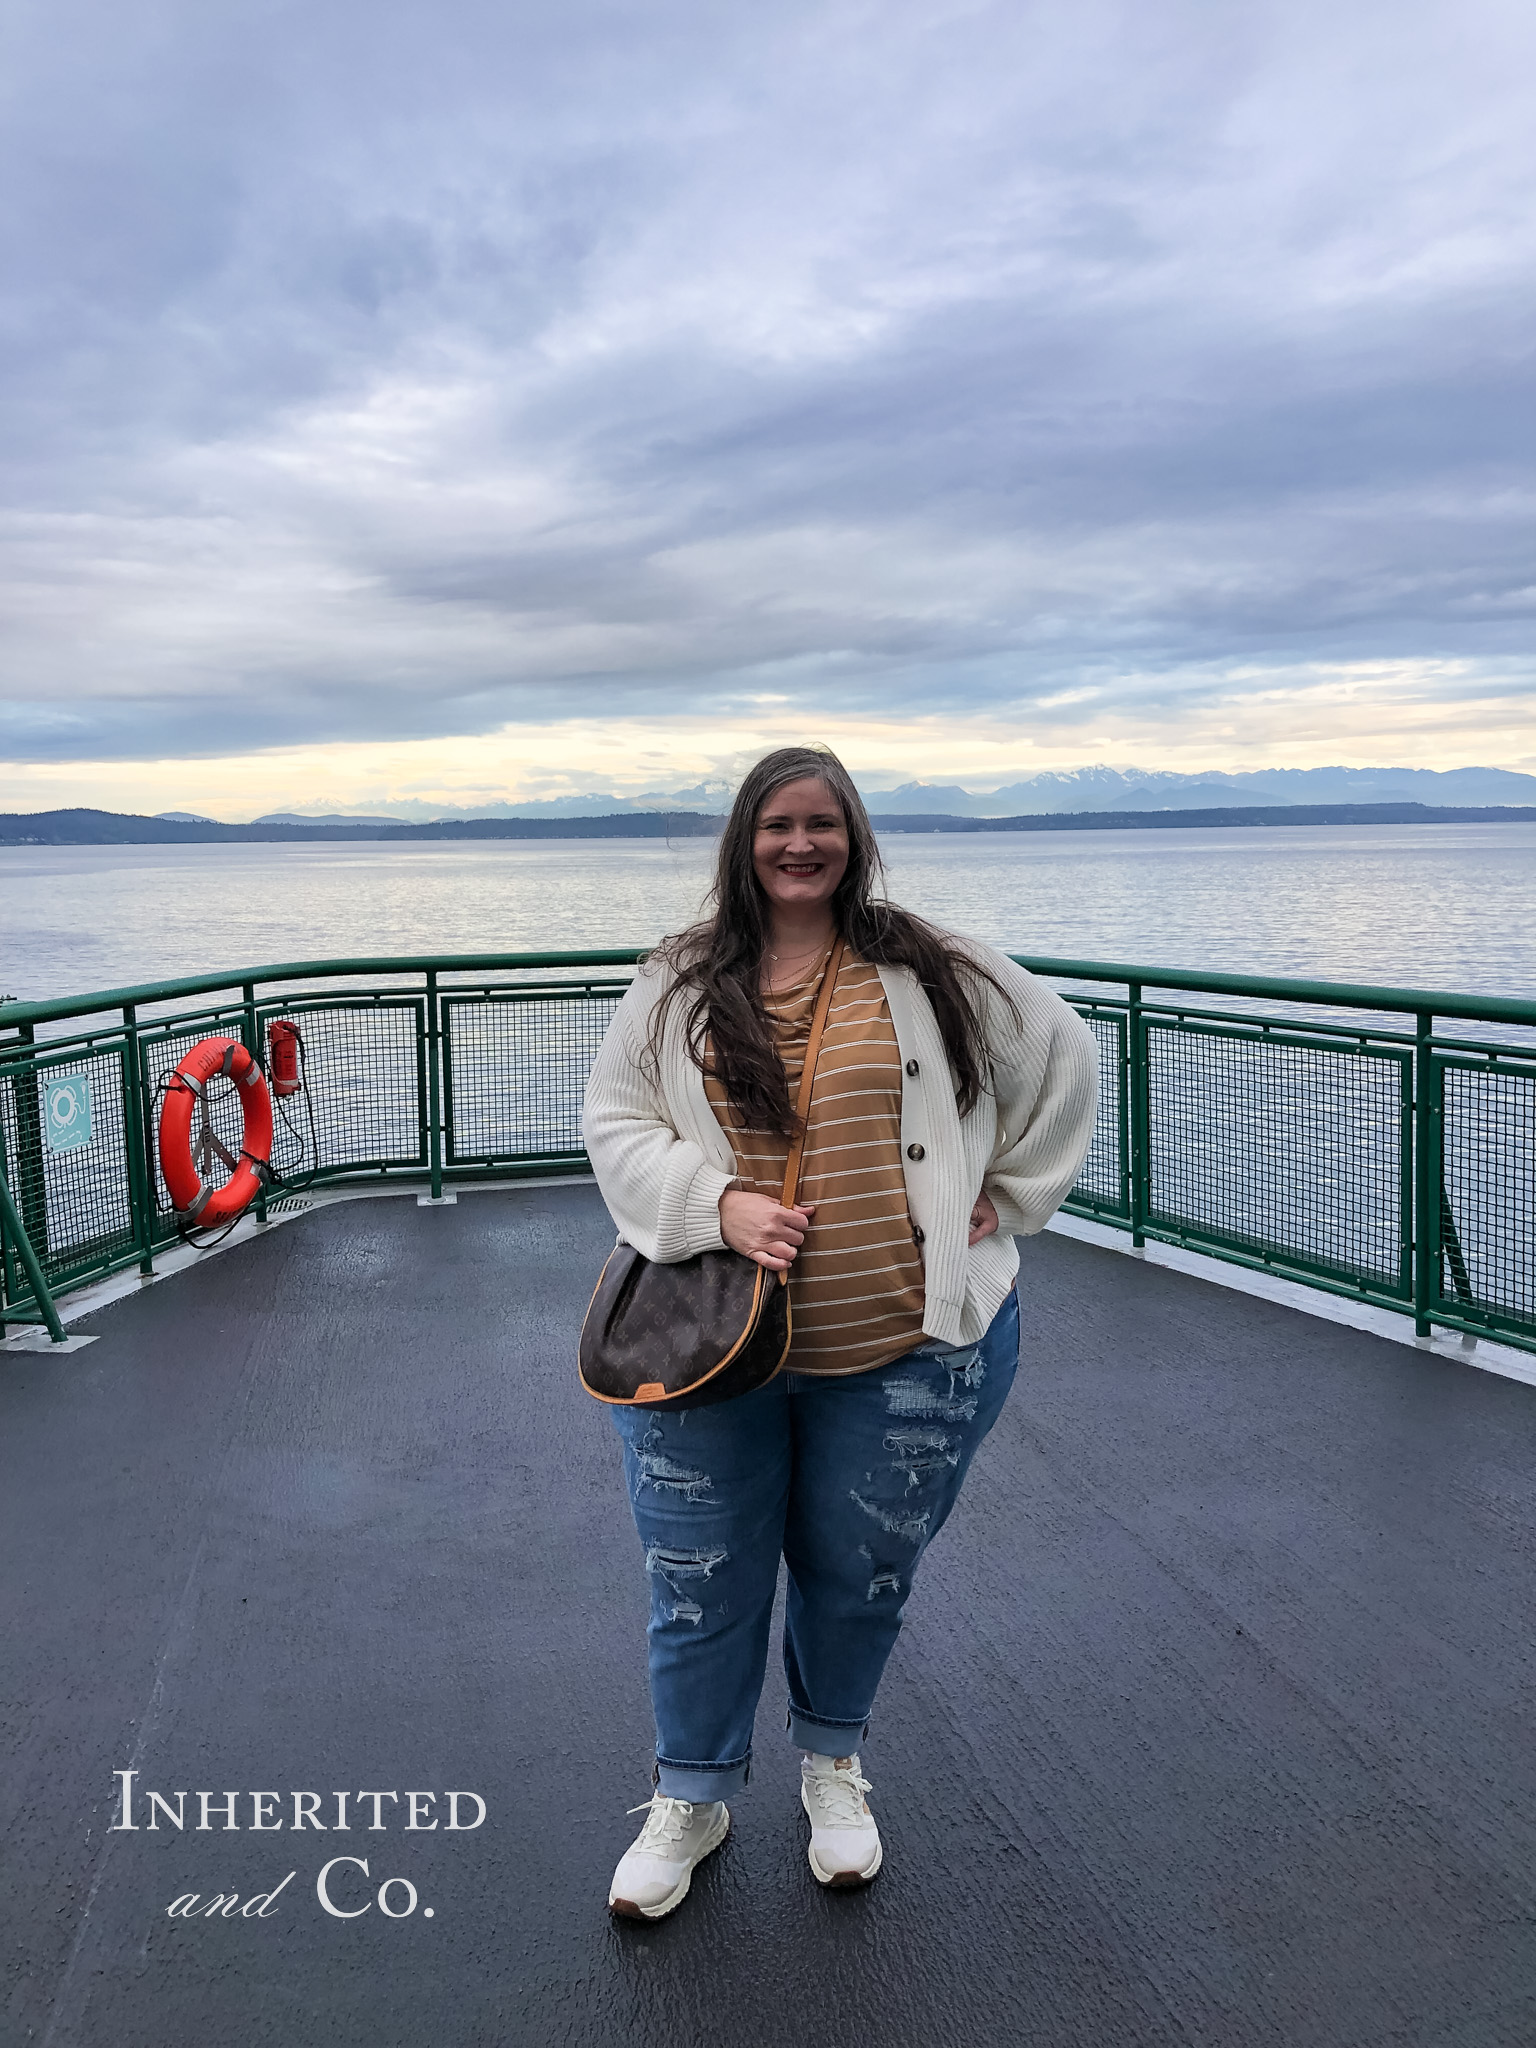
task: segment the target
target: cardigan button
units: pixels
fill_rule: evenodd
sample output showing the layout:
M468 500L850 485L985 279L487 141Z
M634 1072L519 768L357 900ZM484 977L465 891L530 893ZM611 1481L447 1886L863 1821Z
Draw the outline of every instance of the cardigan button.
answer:
M919 1063L914 1057L906 1062L905 1072L910 1077L917 1077L919 1073Z
M925 1150L921 1143L912 1143L907 1148L907 1155L910 1160L921 1161L925 1155Z

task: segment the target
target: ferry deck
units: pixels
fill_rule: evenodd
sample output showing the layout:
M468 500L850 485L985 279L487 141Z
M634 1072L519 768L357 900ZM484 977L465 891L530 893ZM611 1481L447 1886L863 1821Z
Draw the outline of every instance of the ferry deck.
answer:
M4 1793L6 1965L0 2039L69 2048L487 2044L789 2044L1023 2042L1069 2048L1527 2048L1536 2037L1536 1743L1536 1390L1447 1358L1055 1233L1024 1245L1021 1377L917 1585L864 1755L887 1861L866 1892L823 1893L810 1876L779 1678L772 1664L735 1830L674 1917L653 1927L609 1920L605 1885L649 1789L643 1576L608 1418L577 1386L572 1354L586 1290L612 1235L590 1182L465 1192L454 1206L422 1207L410 1193L315 1207L70 1324L94 1344L0 1352L9 1726ZM292 1818L292 1791L395 1791L399 1804L349 1801L349 1832L253 1830L251 1792L279 1792L266 1818ZM483 1825L406 1831L408 1791L478 1793ZM294 1872L266 1917L167 1917L177 1898L259 1897ZM146 1798L188 1793L182 1833ZM133 1830L118 1829L122 1770L134 1769ZM338 1855L329 1895L353 1920L322 1910L316 1874ZM213 1792L210 1830L194 1827L198 1791Z

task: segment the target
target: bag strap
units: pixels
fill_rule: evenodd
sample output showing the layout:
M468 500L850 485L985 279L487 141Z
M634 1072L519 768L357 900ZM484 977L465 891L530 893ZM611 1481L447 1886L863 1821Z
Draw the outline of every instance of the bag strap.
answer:
M811 1025L796 1103L797 1134L789 1150L780 1205L788 1209L795 1205L817 1063L839 971L845 950L845 942L840 937L835 943L821 983Z

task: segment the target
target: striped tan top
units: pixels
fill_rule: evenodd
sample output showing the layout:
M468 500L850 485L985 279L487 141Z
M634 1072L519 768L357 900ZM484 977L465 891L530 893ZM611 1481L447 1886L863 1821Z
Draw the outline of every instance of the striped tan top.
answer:
M897 1041L877 971L850 951L841 965L816 1072L798 1198L818 1207L792 1270L793 1333L788 1369L810 1373L851 1374L885 1365L923 1342L924 1276L907 1207L900 1148L902 1071ZM735 1152L740 1186L780 1198L789 1145L782 1135L741 1130L719 1082L706 1071L708 1099ZM794 1101L800 1080L824 961L803 982L766 1000Z

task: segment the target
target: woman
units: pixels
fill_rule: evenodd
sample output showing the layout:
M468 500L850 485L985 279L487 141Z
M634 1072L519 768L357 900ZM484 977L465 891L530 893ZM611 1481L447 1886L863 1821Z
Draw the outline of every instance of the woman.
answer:
M727 1246L792 1281L793 1339L786 1370L764 1387L731 1401L685 1410L612 1408L651 1588L648 1667L657 1730L654 1793L641 1834L616 1868L609 1908L624 1916L657 1919L682 1902L696 1864L726 1837L726 1797L746 1784L780 1556L789 1571L784 1646L791 1738L800 1748L811 1870L824 1886L872 1880L883 1856L858 1752L919 1559L951 1510L973 1454L999 1414L1018 1363L1017 1236L1040 1230L1074 1183L1091 1135L1097 1095L1094 1038L1056 994L992 950L942 933L875 895L883 864L865 809L840 761L822 749L784 748L760 761L742 784L720 844L712 915L651 955L622 1003L595 1061L586 1097L585 1138L602 1193L625 1241L663 1263ZM795 1100L820 982L839 939L844 942L812 1094L797 1205L780 1206Z

